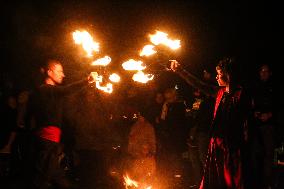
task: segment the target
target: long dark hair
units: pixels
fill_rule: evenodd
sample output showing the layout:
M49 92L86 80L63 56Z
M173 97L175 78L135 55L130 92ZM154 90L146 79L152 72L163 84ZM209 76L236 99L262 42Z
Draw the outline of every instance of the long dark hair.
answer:
M220 60L219 61L216 67L216 69L220 69L223 73L224 74L224 78L221 78L229 82L229 85L231 89L234 89L240 86L240 82L239 71L238 65L235 58L231 57L225 57ZM228 77L226 76L229 76L229 81L228 81Z

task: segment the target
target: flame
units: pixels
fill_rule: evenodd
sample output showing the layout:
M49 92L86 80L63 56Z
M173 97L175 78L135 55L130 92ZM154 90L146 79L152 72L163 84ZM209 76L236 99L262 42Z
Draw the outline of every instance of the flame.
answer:
M181 47L180 42L180 40L169 40L168 39L167 43L166 47L167 46L173 50L175 50Z
M111 58L109 56L105 56L105 57L98 59L92 62L91 65L96 66L106 66L111 62Z
M96 83L96 87L100 90L101 90L107 93L112 93L113 92L113 88L111 83L107 83L106 86L100 86L100 82L97 81Z
M93 79L94 80L90 82L92 83L96 81L100 78L97 77L99 77L97 72L91 72L91 75Z
M176 49L180 48L181 44L180 46L180 40L173 40L168 38L168 34L160 31L157 31L156 34L152 35L150 35L150 39L153 44L157 45L162 44L172 49L172 50L176 50Z
M73 38L76 44L82 45L83 49L87 52L87 56L90 57L94 56L92 55L93 51L99 52L99 43L93 41L93 39L91 35L86 31L82 31L76 30L77 31L73 32Z
M143 62L141 61L136 61L132 59L131 59L127 61L122 64L123 69L128 70L135 70L140 71L145 69L146 67L147 66L142 66Z
M168 34L163 32L157 31L156 30L156 34L152 35L150 35L150 39L153 44L158 45L163 43L168 40Z
M95 79L96 77L96 82L100 82L98 83L102 82L102 78L103 78L100 74L99 76L97 72L90 72L96 76Z
M95 81L93 82L96 82L96 88L103 91L107 93L112 93L113 89L112 85L111 83L107 83L107 85L105 86L101 86L100 84L102 81L103 77L96 72L91 72L93 78L95 78Z
M148 81L153 79L154 77L154 75L150 74L145 74L143 73L145 72L139 71L137 73L133 75L132 79L135 81L143 83L147 83Z
M152 186L145 186L145 184L142 184L142 185L136 181L129 178L129 177L126 173L126 176L123 176L124 180L124 184L126 187L126 189L130 188L128 187L134 188L132 187L143 189L152 189Z
M125 182L124 183L127 189L130 185L131 188L131 186L135 186L137 189L138 185L138 182L131 179L130 179L128 175L126 173L126 176L123 176Z
M156 51L152 48L156 47L152 45L146 45L146 47L145 45L140 53L140 56L149 56L156 53L158 51Z
M112 82L119 82L120 80L120 76L118 74L114 73L110 75L109 78Z

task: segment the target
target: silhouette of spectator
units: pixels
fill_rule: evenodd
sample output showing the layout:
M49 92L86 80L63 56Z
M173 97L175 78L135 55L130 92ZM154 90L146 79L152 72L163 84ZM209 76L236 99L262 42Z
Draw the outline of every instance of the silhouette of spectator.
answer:
M210 133L210 128L213 116L214 100L211 96L207 96L203 94L198 89L194 89L194 101L190 110L188 113L190 116L190 122L191 128L188 140L189 151L189 155L191 163L193 169L194 185L198 185L200 183L204 166L209 143Z
M17 103L15 95L10 94L6 94L8 95L3 97L3 104L1 104L1 108L0 112L1 116L1 121L2 123L0 127L0 166L1 164L0 171L0 177L5 176L10 176L12 164L11 165L12 159L12 150L16 135L16 131L17 125L16 126L17 108Z
M252 87L251 92L252 90L253 109L254 113L252 133L253 139L252 154L252 158L253 168L255 175L255 187L260 188L266 188L271 187L272 183L272 177L273 157L275 140L274 128L275 130L273 116L275 113L273 107L273 93L272 76L272 72L268 65L264 64L265 65L261 65L258 71L258 79Z

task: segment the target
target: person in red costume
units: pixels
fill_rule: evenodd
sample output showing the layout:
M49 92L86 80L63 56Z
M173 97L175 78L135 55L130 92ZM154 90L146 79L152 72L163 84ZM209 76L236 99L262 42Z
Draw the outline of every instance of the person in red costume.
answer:
M203 92L216 97L214 113L211 127L211 131L207 157L204 167L204 171L201 183L199 189L241 189L245 188L243 162L243 156L245 152L244 148L247 140L247 122L249 118L251 110L251 100L245 89L239 85L237 78L236 65L234 60L230 58L222 58L216 67L217 74L216 79L218 83L219 87L210 86L196 78L195 76L184 69L178 69L178 64L176 61L172 62L171 67L177 74L184 78L186 82L196 88L198 88Z

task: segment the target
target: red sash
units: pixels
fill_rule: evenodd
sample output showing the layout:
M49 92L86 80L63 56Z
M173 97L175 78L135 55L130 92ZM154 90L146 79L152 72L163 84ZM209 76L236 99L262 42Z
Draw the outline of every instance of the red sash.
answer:
M60 141L61 133L61 129L55 126L49 126L42 128L38 133L37 132L38 136L47 140L48 140L59 143Z

